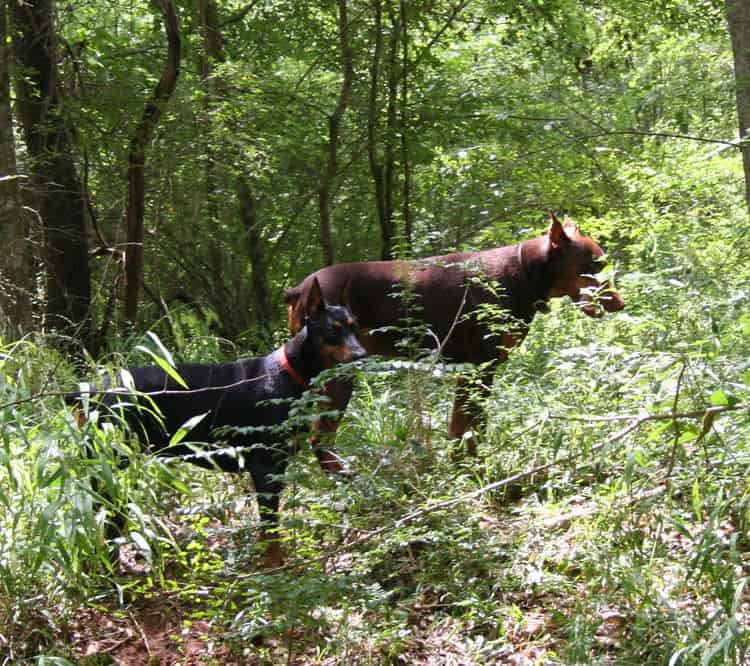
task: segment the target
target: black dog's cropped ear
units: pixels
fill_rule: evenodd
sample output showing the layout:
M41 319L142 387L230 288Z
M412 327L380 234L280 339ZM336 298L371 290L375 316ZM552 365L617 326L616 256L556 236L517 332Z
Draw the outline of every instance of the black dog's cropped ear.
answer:
M345 284L342 290L340 300L340 304L345 307L351 312L350 301L350 297L351 279L348 279Z
M567 234L563 226L555 215L552 210L547 210L551 221L548 231L548 235L550 243L550 250L559 250L564 249L571 243L570 238Z
M314 278L312 283L308 291L305 303L305 317L312 317L324 310L325 305L320 286L317 278Z

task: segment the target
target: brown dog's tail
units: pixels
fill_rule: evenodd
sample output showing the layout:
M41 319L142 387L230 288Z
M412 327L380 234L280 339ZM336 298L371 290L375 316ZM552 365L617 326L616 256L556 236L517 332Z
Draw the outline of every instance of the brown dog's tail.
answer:
M285 290L285 300L287 307L287 321L289 330L293 334L299 333L303 326L303 319L299 312L299 306L303 290L302 285Z

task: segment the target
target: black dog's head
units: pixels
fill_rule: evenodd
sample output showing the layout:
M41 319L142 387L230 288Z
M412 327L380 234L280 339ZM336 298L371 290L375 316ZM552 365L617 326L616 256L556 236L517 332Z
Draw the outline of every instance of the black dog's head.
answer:
M349 283L343 288L340 305L332 305L325 303L318 280L315 278L308 292L304 306L305 317L304 321L307 331L308 340L319 352L324 369L340 364L362 359L368 355L357 338L358 329L348 304Z

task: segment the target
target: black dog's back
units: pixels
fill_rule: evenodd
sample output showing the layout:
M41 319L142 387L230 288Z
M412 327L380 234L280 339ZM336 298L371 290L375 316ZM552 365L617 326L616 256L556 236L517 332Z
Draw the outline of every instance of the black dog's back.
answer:
M180 384L158 366L137 367L130 370L135 390L109 388L100 403L111 415L121 414L130 429L139 439L147 450L166 455L185 458L196 464L232 472L247 470L251 452L257 464L269 456L268 447L279 448L284 438L277 427L287 419L292 401L301 395L303 389L284 375L278 359L278 351L265 357L243 359L236 362L211 365L189 364L177 365L176 372L187 387ZM198 418L184 438L183 443L169 445L174 435L190 421ZM258 428L250 433L237 431L248 428ZM232 446L237 447L237 451L227 451ZM189 443L201 443L199 448Z

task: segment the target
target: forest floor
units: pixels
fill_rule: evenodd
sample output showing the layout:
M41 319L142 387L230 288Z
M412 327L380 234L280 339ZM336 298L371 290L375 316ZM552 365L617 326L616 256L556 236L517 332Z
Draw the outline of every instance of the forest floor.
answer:
M535 586L532 581L502 595L504 614L502 645L496 640L488 652L483 627L455 614L428 586L410 599L402 630L409 637L400 641L398 650L386 655L375 629L369 638L367 612L348 612L345 622L360 630L361 639L335 651L324 647L332 637L306 627L289 629L285 634L254 638L241 644L234 640L226 641L227 613L214 614L216 606L226 605L226 599L212 598L210 582L200 595L183 595L184 588L195 586L194 573L167 565L165 573L169 586L150 585L147 592L126 593L126 603L118 604L115 598L99 605L83 607L73 613L69 621L71 647L83 664L117 664L121 666L175 666L267 664L287 663L301 665L368 664L463 665L489 663L502 663L520 666L544 663L562 663L558 656L566 640L562 620L569 619L584 588L563 591ZM580 497L555 509L531 502L547 532L546 553L557 553L561 561L572 561L571 554L578 546L573 528L577 520L585 520L597 512L595 500ZM615 657L627 618L615 608L601 607L599 615L601 622L596 634L598 664L616 663ZM481 519L482 530L501 535L509 545L518 540L529 523L529 517L485 515ZM127 550L121 554L119 584L126 588L139 589L139 583L149 578L149 567ZM205 551L221 551L227 546L224 527L216 520L206 527ZM339 550L325 562L326 571L341 574L351 567L355 553ZM420 567L420 544L407 545L394 566L403 570ZM191 580L179 580L183 573Z

